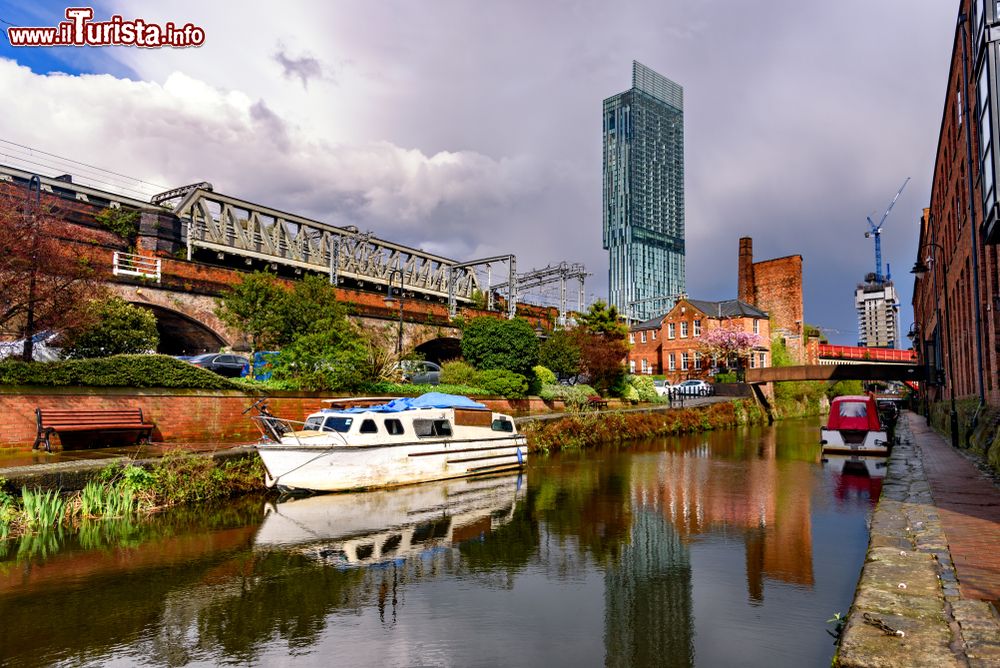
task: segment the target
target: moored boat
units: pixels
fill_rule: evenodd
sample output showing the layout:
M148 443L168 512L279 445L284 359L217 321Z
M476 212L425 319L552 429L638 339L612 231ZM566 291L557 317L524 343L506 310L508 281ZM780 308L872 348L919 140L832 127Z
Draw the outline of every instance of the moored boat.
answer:
M483 405L464 397L429 392L420 397L396 399L382 404L323 409L308 416L303 424L268 415L255 416L264 437L255 445L267 470L266 483L286 490L345 491L390 487L511 470L523 467L527 459L526 438L519 434L511 416L490 411Z
M821 443L823 453L842 453L856 455L887 455L890 448L890 441L886 431L881 424L875 399L871 396L845 395L832 399L827 425L821 429Z

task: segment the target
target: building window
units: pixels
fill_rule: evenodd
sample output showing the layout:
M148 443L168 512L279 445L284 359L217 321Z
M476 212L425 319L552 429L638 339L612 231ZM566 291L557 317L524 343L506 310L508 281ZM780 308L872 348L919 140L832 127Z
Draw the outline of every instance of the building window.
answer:
M767 366L766 363L766 354L765 352L761 352L760 354L759 352L760 361L759 366L762 368Z
M702 358L700 353L696 352L694 354L694 367L696 370L702 368Z
M701 333L701 323L700 319L693 320L693 337L699 337Z
M647 343L647 335L646 331L642 331L641 334L641 342L643 343Z
M647 360L642 358L641 363L641 369L643 374L645 374L647 369Z
M688 322L683 320L680 324L680 338L688 338Z
M681 369L686 371L689 367L689 355L686 351L681 356Z
M676 370L675 354L670 352L668 360L668 367L670 371Z
M750 367L752 368L756 368L756 362L757 358L756 355L755 355L751 353L750 356Z
M759 334L759 320L754 318L753 323L753 333L755 334Z
M636 366L635 360L630 360L629 363L629 371L631 374L635 374Z
M668 339L674 339L676 335L675 332L675 323L669 323L668 326Z
M657 332L656 330L652 330L651 332L653 341L654 340L656 340L657 336Z
M630 332L629 335L629 342L630 344L634 344L635 342L635 336L633 332Z

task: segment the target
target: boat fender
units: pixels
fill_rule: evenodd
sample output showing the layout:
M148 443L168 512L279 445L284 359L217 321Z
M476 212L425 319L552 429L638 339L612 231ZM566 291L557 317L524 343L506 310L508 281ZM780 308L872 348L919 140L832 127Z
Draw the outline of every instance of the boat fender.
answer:
M523 466L523 456L522 451L520 447L519 446L516 450L517 457L519 466Z

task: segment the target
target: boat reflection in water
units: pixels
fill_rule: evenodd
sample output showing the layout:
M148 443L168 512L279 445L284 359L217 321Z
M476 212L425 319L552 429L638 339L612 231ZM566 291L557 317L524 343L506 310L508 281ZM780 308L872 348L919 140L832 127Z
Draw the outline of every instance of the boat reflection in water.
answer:
M888 456L843 455L824 453L822 459L824 469L832 473L835 481L835 493L838 500L856 499L866 496L871 504L875 505L879 499L888 463Z
M255 537L254 550L294 552L330 565L348 568L404 561L408 558L434 552L471 540L480 540L512 519L517 504L523 500L526 486L525 474L520 473L511 475L455 479L387 490L288 498L265 505L265 518Z

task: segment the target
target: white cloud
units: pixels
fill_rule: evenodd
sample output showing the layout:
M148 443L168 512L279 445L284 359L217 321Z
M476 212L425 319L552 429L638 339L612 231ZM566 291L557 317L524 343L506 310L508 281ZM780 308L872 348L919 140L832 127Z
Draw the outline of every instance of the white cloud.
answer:
M481 222L503 223L504 212L539 193L541 183L557 180L557 175L545 174L546 167L524 156L494 158L472 151L442 151L432 155L382 141L355 144L335 143L309 134L285 121L266 102L239 91L221 90L187 74L173 72L163 84L136 82L104 75L38 75L7 60L0 60L0 89L21 91L6 107L6 133L22 143L169 186L202 180L212 181L218 191L326 221L354 225L390 239L422 245L435 241L444 249L455 251L486 245L496 226L463 224L470 216Z

